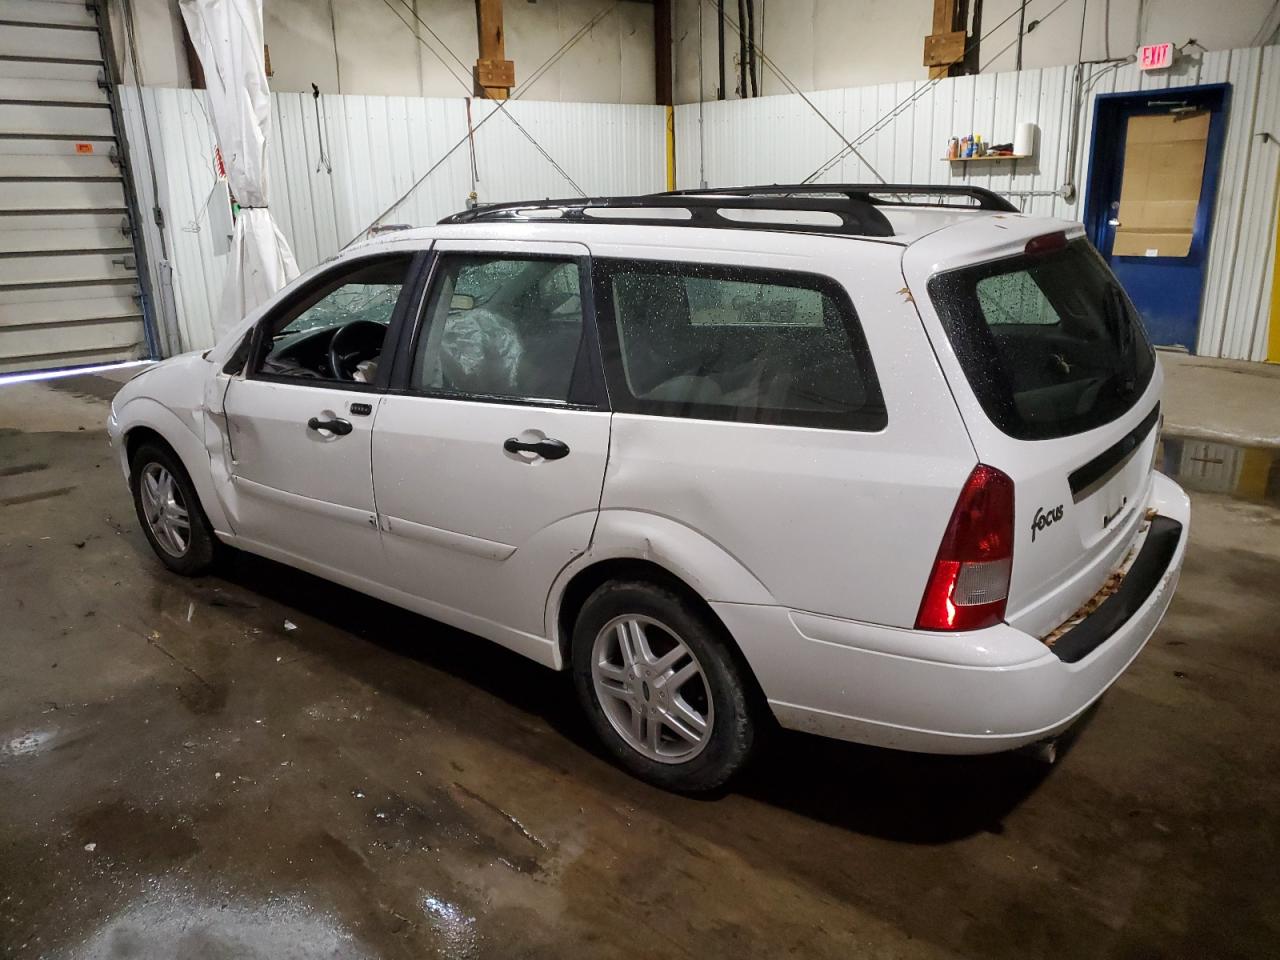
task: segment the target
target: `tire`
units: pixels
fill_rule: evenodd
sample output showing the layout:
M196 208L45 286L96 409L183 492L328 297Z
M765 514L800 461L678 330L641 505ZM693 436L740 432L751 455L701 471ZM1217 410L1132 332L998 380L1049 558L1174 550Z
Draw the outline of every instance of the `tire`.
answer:
M646 581L611 581L598 588L585 602L573 629L571 654L576 692L594 731L617 762L643 780L665 789L688 793L703 793L724 786L746 763L761 731L754 684L744 663L708 614L681 592ZM705 725L700 730L692 720L700 717Z
M217 556L219 544L200 503L190 477L176 455L168 447L148 441L137 448L130 461L130 486L137 516L144 533L157 556L168 569L183 576L198 576L211 569Z

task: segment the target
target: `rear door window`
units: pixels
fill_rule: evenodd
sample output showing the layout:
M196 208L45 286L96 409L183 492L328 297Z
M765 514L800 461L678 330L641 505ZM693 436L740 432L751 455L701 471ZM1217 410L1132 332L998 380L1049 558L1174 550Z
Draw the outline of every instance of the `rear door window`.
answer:
M596 299L601 308L601 334L612 405L618 411L666 416L873 431L884 427L888 418L867 345L846 292L830 278L809 274L698 264L602 259L595 261Z
M580 357L584 331L579 261L547 257L523 257L507 254L451 254L441 255L426 315L425 331L417 343L411 385L415 390L435 394L561 403L572 401L573 378Z
M1016 256L935 275L928 283L930 296L967 378L986 414L1003 432L1020 439L1047 439L1086 431L1115 420L1134 405L1151 379L1155 358L1134 308L1108 268L1086 239L1080 238L1049 252Z

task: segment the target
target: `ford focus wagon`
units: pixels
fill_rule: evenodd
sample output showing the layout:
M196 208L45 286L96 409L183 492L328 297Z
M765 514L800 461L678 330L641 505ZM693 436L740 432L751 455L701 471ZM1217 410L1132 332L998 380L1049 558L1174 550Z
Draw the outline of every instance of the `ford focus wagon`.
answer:
M311 270L203 353L170 358L134 378L116 396L108 423L146 535L162 563L183 575L208 571L224 544L281 561L496 642L573 677L586 717L611 754L639 777L676 790L720 786L746 762L766 723L913 752L991 753L1049 740L1069 727L1121 674L1155 630L1170 601L1187 543L1188 497L1154 468L1163 375L1132 304L1077 224L1022 215L998 195L967 187L813 184L478 207L429 228L382 234Z

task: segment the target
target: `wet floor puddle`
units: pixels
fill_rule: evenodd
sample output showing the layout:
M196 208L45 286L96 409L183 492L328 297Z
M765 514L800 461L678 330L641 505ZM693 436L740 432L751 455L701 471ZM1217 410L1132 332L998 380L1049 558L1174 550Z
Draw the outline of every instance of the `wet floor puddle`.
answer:
M1228 495L1239 499L1280 505L1280 448L1249 447L1218 442L1172 436L1166 436L1161 439L1156 458L1157 469L1176 480L1187 490Z

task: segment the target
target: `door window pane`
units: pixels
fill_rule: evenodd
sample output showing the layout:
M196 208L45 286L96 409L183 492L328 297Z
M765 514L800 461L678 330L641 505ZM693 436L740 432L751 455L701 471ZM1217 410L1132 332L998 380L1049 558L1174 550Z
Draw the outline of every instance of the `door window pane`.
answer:
M880 429L886 421L884 405L866 344L846 295L832 279L812 275L719 266L637 261L599 261L601 297L612 307L616 350L612 350L611 397L616 409L661 415L851 429Z
M413 375L414 386L426 392L567 402L583 329L579 268L575 262L555 259L494 256L450 255L442 258L430 300L424 331L417 344Z
M368 263L321 283L300 301L293 304L270 322L270 343L260 369L267 374L320 380L375 383L386 334L402 289L410 259L401 255Z
M1173 113L1132 116L1127 123L1117 227L1112 250L1113 256L1186 257L1191 248L1202 186L1211 114L1205 111L1198 113Z

